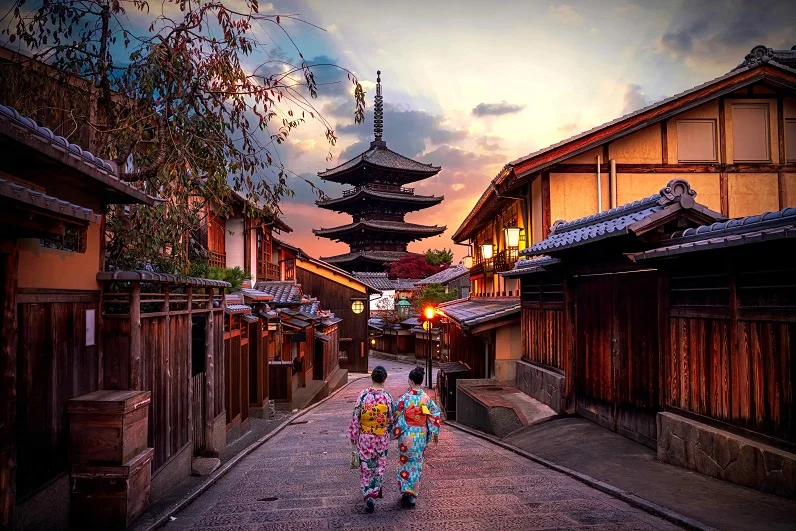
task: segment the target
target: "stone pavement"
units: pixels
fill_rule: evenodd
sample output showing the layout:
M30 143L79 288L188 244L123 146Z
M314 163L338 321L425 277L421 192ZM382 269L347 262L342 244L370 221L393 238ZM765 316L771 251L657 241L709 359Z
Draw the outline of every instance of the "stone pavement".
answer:
M465 433L444 426L440 444L429 448L417 509L399 510L397 484L393 474L397 453L394 442L390 452L390 466L385 477L385 498L379 501L375 514L365 514L358 487L358 471L349 469L350 448L346 433L355 399L368 380L362 379L351 384L325 403L309 412L252 453L166 526L168 530L192 529L213 530L268 530L356 528L365 529L636 529L673 529L670 524L563 475ZM382 361L389 371L388 388L396 397L406 388L406 379L411 365Z

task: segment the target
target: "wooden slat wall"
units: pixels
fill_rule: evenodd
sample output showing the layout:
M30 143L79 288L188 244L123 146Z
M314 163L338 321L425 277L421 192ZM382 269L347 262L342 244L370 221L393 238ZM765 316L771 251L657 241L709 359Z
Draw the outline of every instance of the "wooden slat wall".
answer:
M554 309L556 310L522 307L521 328L523 353L528 360L559 369L564 369L564 349L565 345L564 314L563 309Z
M68 423L66 405L68 400L98 389L98 346L85 346L85 311L91 309L98 310L99 293L96 302L62 302L19 304L17 399L18 403L17 439L18 465L17 474L18 496L24 496L67 470Z
M460 361L467 364L471 369L471 374L473 378L485 378L487 374L487 369L485 357L486 348L484 342L478 338L465 335L457 326L451 324L449 333L450 343L449 347L451 355L451 361Z
M796 309L793 296L796 289L796 271L777 271L761 273L732 275L673 276L670 285L669 351L666 358L665 405L715 419L731 425L790 442L796 442L796 410L794 406L793 383L796 376L796 342L792 339L796 333Z
M352 310L352 297L367 298L366 294L340 284L334 281L317 274L296 266L295 270L296 280L301 285L304 293L317 297L321 300L323 309L333 312L342 320L338 325L339 333L341 338L351 338L351 342L346 342L347 356L347 370L358 372L367 372L369 344L367 319L369 315L367 310L359 314L355 314ZM365 304L367 309L367 300Z

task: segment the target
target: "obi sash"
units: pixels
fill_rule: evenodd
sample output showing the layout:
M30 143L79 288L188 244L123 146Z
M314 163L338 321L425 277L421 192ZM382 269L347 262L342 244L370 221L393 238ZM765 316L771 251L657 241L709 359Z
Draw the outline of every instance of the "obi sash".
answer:
M389 409L387 405L383 404L364 404L361 406L360 423L360 433L366 433L380 436L385 434L387 430L389 417Z
M405 410L405 417L407 425L415 427L426 427L427 417L429 416L430 412L424 404L419 407L413 405Z

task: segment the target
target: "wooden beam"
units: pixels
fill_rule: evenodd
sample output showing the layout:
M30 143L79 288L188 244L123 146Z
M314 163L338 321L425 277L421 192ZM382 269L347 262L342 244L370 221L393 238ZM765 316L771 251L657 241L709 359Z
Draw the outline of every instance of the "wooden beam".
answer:
M551 219L550 188L550 184L549 180L550 176L549 172L546 172L541 175L542 210L542 238L547 238L552 223Z
M164 321L164 367L159 367L155 361L155 370L161 370L165 371L165 378L164 401L166 405L166 415L165 424L168 428L165 434L167 448L171 448L172 441L175 435L173 425L173 421L171 413L172 397L171 391L173 374L171 364L171 343L170 330L171 326L170 305L170 287L168 283L163 286L163 311L165 312ZM189 334L188 338L192 337Z
M664 119L661 123L661 137L662 159L662 164L668 164L668 122Z
M143 369L141 347L141 293L141 282L133 282L130 303L130 318L131 322L130 337L130 390L143 390Z
M720 163L683 163L663 164L639 163L637 164L616 164L617 173L661 173L665 174L670 173L685 174L722 173L776 173L780 171L787 173L796 173L796 163L788 163L784 164L774 163L755 164L747 163L730 164ZM595 164L558 164L550 168L550 173L595 173ZM601 173L608 173L610 169L610 164L601 164Z
M719 140L719 161L723 164L727 162L726 141L726 126L725 103L724 98L719 98L718 102Z
M204 396L205 424L204 428L205 432L205 453L209 456L217 456L220 449L215 448L213 441L213 433L215 412L214 407L215 375L215 358L214 354L215 348L214 314L213 309L214 288L207 288L208 298L207 305L208 311L207 316L205 346L205 392Z
M17 454L16 450L17 372L17 346L18 336L16 291L18 283L18 249L15 242L11 252L0 257L3 262L2 289L2 334L0 334L0 494L0 529L15 529Z
M725 216L729 216L729 202L728 181L728 177L727 173L720 173L720 196L721 214Z
M777 117L778 129L777 133L778 139L779 163L786 164L785 130L784 107L784 101L782 96L777 97Z
M787 183L784 172L778 172L778 189L779 209L783 209L788 206L787 195Z

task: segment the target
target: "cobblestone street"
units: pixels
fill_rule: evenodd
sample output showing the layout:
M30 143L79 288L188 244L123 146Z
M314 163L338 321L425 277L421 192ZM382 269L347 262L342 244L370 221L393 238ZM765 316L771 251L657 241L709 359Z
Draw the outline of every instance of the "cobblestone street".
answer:
M356 528L361 529L624 529L672 529L670 524L563 475L467 434L444 426L439 446L429 446L417 508L408 511L398 508L399 495L394 473L397 450L394 442L390 452L390 465L385 476L385 494L373 514L365 514L358 486L358 471L349 469L350 448L345 434L357 394L370 382L368 378L354 382L322 405L303 416L255 451L167 525L165 529L267 530ZM396 399L403 392L410 365L383 361L389 372L387 387Z

